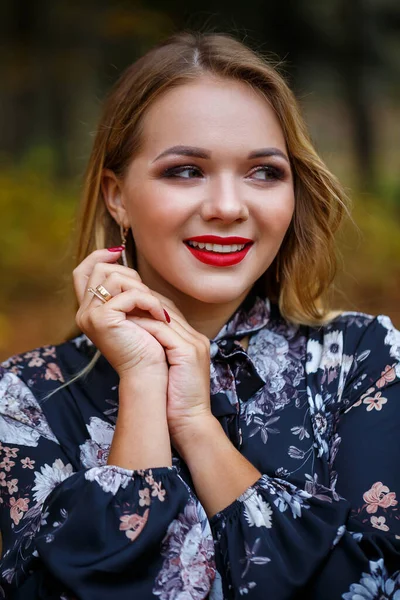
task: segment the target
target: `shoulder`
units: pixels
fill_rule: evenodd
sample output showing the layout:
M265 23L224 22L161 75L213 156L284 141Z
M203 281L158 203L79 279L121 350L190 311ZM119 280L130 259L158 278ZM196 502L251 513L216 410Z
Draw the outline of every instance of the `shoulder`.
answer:
M0 405L3 411L6 402L5 398L13 397L13 403L22 402L28 396L35 398L38 402L48 394L66 383L70 378L71 373L78 371L89 362L93 352L94 346L86 336L79 336L57 345L45 345L10 357L0 364Z
M56 442L48 424L40 402L45 395L65 382L68 377L68 369L63 367L68 365L68 361L73 364L87 360L88 348L94 345L84 336L80 336L58 345L45 345L26 352L11 356L0 364L0 441L10 443L23 443L27 445L36 445L40 435Z
M400 332L395 326L389 316L385 315L372 315L367 313L351 311L346 311L335 315L331 320L321 326L309 327L307 338L320 341L325 345L335 339L340 348L344 351L353 349L354 350L366 344L378 344L382 349L386 348L392 357L400 361Z
M5 372L5 370L17 376L28 380L32 378L37 379L38 377L48 379L53 379L62 382L63 376L57 364L56 346L52 345L46 345L26 352L14 355L2 362L0 366Z
M338 315L322 328L324 337L330 339L336 336L343 348L343 352L349 353L370 351L375 357L379 354L398 362L400 361L400 332L395 326L389 316L381 314L376 316L360 312L352 312L348 311Z
M53 441L57 441L50 429L39 403L30 389L18 376L11 372L0 366L0 443L18 444L32 446L36 446L38 439L42 436Z
M13 374L24 381L28 386L34 388L42 384L46 387L52 387L51 383L59 385L65 382L66 378L66 370L68 375L68 364L70 361L75 369L75 365L81 365L90 358L92 351L94 347L91 341L84 335L80 335L62 343L53 345L45 345L22 353L16 354L11 356L0 364L0 369Z
M325 391L341 399L344 406L356 400L364 393L376 385L380 387L397 384L400 380L400 333L388 315L379 315L375 316L359 312L343 312L322 327L310 328L307 344L307 353L305 367L307 374L316 376Z

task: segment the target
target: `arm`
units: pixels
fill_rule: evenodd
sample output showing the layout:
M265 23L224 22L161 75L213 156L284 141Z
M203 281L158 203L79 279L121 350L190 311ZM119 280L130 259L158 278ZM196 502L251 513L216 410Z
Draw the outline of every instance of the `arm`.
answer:
M188 466L199 498L208 516L211 517L229 505L249 487L261 477L261 473L234 447L226 435L217 419L212 416L196 422L176 444L178 451Z
M216 544L216 557L217 569L223 576L225 598L238 599L245 593L247 597L257 600L264 600L268 589L268 598L276 600L290 599L308 584L309 580L325 561L332 548L340 528L346 521L350 508L345 500L333 501L327 489L326 501L313 496L286 481L263 475L234 448L217 421L201 422L187 434L186 441L180 440L179 449L188 463L196 491L209 516ZM329 598L326 594L314 598Z
M119 390L119 405L118 418L107 464L122 467L126 469L142 469L153 467L172 466L171 450L166 413L166 395L164 385L155 386L154 380L131 378L120 379Z
M209 514L216 542L217 568L226 575L225 592L227 598L241 598L244 593L248 598L265 599L266 589L274 600L293 597L301 591L307 598L352 600L356 591L364 590L367 598L369 586L376 586L385 598L400 588L400 539L400 515L398 504L400 485L398 462L400 447L398 432L400 424L400 365L398 361L398 334L393 327L383 331L376 320L367 330L354 353L352 370L345 366L348 373L331 440L330 465L338 496L334 489L313 489L310 495L286 481L263 475L256 481L258 472L222 437L217 425L211 421L198 423L181 441L180 452L188 462L196 489Z
M136 597L145 598L161 592L165 584L174 593L190 584L188 573L194 570L201 575L197 598L207 598L213 576L213 547L210 529L199 504L182 481L174 467L164 466L145 468L148 457L140 454L132 438L133 455L143 469L132 469L111 464L89 468L71 464L49 428L40 407L25 384L14 375L3 371L0 375L0 439L5 456L5 485L1 484L0 518L5 552L1 562L1 584L8 598L36 599L39 595L46 600L54 597L55 590L86 600L90 599L107 600L116 593L119 599ZM186 539L196 540L198 553L192 557L183 556ZM3 400L11 396L18 407L11 415L9 402ZM113 451L120 452L121 437ZM34 409L34 418L29 422L28 414ZM62 402L60 396L53 401ZM201 557L201 565L195 563Z

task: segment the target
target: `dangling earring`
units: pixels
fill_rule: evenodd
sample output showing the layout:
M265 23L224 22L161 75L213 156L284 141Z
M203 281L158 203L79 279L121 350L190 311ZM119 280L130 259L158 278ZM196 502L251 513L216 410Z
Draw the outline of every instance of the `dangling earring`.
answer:
M279 253L276 258L276 280L278 284L280 281L280 258Z
M120 224L121 244L123 246L122 255L122 261L124 266L128 267L128 264L126 254L126 236L128 235L129 229L130 228L124 228L122 224Z

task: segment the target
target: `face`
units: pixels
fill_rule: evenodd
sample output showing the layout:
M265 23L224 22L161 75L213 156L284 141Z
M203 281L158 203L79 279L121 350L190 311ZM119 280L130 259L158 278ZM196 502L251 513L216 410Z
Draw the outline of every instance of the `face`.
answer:
M268 268L276 255L289 225L294 211L294 186L284 136L275 113L264 98L244 83L225 80L201 78L196 81L168 91L149 108L144 118L142 150L132 161L120 187L119 220L124 210L125 223L131 227L137 250L137 269L144 283L154 290L174 300L179 307L188 297L206 303L229 303L244 298L255 282ZM203 235L238 236L253 241L244 258L236 264L224 266L206 264L195 257L184 240Z

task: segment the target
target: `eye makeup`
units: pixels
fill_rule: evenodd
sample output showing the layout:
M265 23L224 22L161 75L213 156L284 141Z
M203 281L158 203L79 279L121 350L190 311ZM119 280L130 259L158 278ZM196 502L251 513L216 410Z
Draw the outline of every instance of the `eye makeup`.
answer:
M245 175L247 180L253 178L258 181L263 182L279 180L283 180L287 175L287 171L286 169L276 165L271 165L261 164L252 168L249 175ZM179 165L177 166L169 167L163 170L161 174L161 178L176 179L188 179L200 178L204 175L201 169L195 165ZM257 174L264 174L264 177L258 177Z

